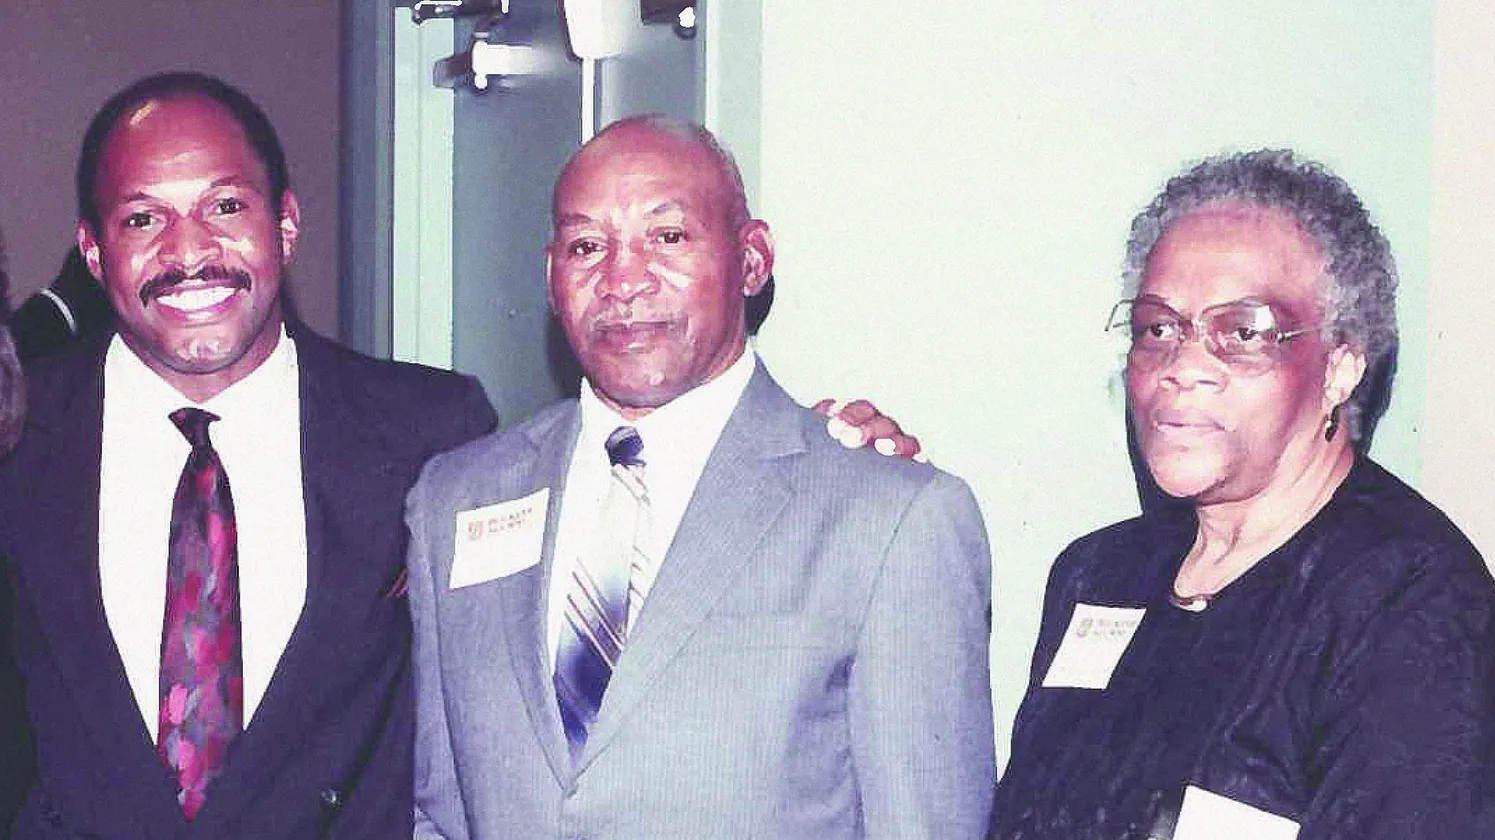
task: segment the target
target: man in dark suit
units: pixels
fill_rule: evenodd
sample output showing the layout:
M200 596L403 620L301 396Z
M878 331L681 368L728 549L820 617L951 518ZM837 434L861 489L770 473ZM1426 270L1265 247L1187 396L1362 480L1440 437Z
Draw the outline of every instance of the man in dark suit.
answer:
M80 159L78 245L115 309L117 330L31 368L31 409L24 441L0 471L0 552L10 557L15 592L14 645L37 749L38 770L14 829L15 837L186 838L408 838L411 830L409 619L404 599L402 501L424 459L492 428L495 419L476 381L449 373L364 358L318 337L286 317L282 282L299 234L299 210L275 132L252 101L220 81L192 73L145 78L108 101L88 129Z

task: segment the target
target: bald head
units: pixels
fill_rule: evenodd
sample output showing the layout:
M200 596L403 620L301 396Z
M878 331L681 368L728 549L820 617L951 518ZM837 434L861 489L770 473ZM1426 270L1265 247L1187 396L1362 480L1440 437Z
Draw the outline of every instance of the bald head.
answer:
M658 116L616 122L580 149L565 166L554 191L554 234L547 250L550 302L595 393L626 417L639 417L718 376L743 354L745 343L744 298L759 292L772 269L773 247L767 223L749 217L740 176L730 156L704 128Z
M702 175L712 181L728 225L735 228L747 222L750 218L744 184L740 171L731 153L709 130L691 121L659 114L626 117L610 124L585 144L567 163L557 181L556 198L579 164L585 164L588 158L634 149L655 148L672 148L681 152Z

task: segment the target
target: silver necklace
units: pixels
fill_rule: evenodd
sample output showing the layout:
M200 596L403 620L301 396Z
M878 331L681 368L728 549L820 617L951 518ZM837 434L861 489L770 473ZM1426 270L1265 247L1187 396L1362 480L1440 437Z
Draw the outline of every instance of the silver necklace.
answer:
M1217 592L1200 593L1189 597L1180 596L1174 588L1170 587L1167 596L1169 603L1175 607L1189 612L1196 613L1204 611L1209 605L1210 601L1216 596Z

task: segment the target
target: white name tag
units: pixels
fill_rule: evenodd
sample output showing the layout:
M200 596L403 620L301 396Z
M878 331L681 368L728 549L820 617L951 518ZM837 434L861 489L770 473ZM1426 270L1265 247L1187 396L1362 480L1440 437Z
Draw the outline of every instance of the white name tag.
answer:
M1173 836L1174 840L1293 840L1298 836L1299 824L1289 819L1191 785L1186 787L1178 821Z
M1112 607L1078 603L1056 654L1041 684L1046 688L1071 688L1104 689L1142 620L1145 613L1143 608Z
M513 574L536 565L540 562L548 504L549 488L544 488L522 498L459 512L456 518L453 562L449 582L450 590L482 583Z

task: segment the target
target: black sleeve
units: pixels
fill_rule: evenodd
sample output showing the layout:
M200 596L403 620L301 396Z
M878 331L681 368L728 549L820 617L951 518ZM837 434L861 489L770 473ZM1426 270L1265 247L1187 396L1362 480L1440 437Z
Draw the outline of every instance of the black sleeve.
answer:
M465 419L464 442L492 432L498 428L499 420L487 397L482 385L478 380L470 376L464 376L465 384L462 415Z
M1411 575L1383 595L1372 616L1347 643L1349 654L1334 663L1314 716L1312 752L1305 757L1310 778L1319 782L1301 825L1300 840L1402 840L1495 837L1495 602L1489 575L1477 554L1432 553L1413 565Z
M38 292L28 298L16 311L10 321L9 326L16 343L19 357L24 361L28 361L57 353L67 348L76 340L65 319L52 301Z

